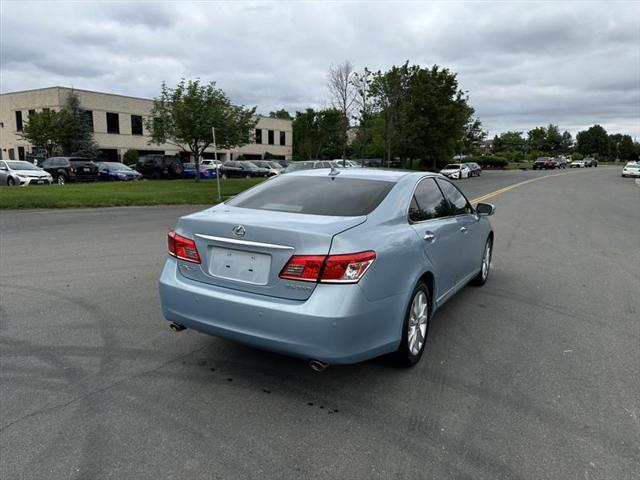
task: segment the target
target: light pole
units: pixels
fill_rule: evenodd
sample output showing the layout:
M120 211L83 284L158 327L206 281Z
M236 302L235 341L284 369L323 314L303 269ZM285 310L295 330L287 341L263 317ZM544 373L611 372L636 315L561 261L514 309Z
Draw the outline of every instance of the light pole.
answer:
M212 127L212 133L214 152L214 158L216 163L215 168L216 166L216 178L218 197L218 201L221 201L221 197L220 180L221 170L217 162L218 162L217 147L215 133L215 127Z

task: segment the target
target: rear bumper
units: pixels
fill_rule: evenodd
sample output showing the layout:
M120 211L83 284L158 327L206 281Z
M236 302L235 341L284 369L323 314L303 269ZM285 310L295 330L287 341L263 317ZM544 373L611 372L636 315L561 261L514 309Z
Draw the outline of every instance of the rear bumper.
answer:
M161 274L159 288L163 314L166 319L205 333L233 340L258 348L277 352L305 359L316 359L331 363L355 363L397 350L400 340L403 320L408 295L400 295L373 302L366 298L358 285L341 285L321 284L317 286L310 298L305 301L282 299L219 287L187 279L178 272L176 259L168 258Z

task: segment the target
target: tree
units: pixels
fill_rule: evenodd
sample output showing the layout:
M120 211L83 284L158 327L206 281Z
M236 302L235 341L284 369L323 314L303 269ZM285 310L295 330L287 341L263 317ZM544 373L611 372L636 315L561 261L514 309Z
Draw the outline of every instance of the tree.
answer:
M288 120L293 120L293 118L290 114L286 109L281 109L279 110L270 112L269 115L270 118L274 118Z
M69 117L69 121L66 125L67 129L62 146L65 154L71 156L78 156L93 159L97 158L99 153L97 144L94 139L93 132L93 120L88 116L92 114L81 107L80 100L75 92L71 91L67 97L63 108Z
M584 131L579 132L576 137L576 150L585 155L597 154L600 158L607 158L610 153L610 145L609 138L605 129L599 125L595 125Z
M523 132L517 131L508 131L502 133L498 136L494 136L493 147L493 151L497 153L500 152L524 152L526 145L526 141L523 136Z
M342 113L335 109L328 109L317 111L309 108L304 112L297 112L292 125L293 135L295 139L293 147L293 155L296 160L313 160L323 158L335 158L340 152L342 144Z
M529 150L539 151L543 151L546 145L546 139L547 133L545 127L536 127L528 132L527 137L527 146Z
M349 61L345 61L341 64L330 67L328 77L328 87L330 95L331 106L342 114L341 125L341 132L342 154L343 164L346 157L346 153L348 137L348 131L350 124L350 119L353 111L356 94L354 83L354 67Z
M358 122L358 128L356 137L353 143L354 151L358 152L364 167L364 159L372 140L371 130L374 120L373 106L371 101L370 92L370 85L372 77L372 72L366 68L361 72L354 72L352 79L352 84L355 90L355 94L354 101L356 113L353 118Z
M466 154L473 151L481 147L488 134L482 127L481 121L476 117L471 117L464 128L464 135L462 141L462 145Z
M560 151L562 143L562 136L557 125L549 124L545 130L545 134L543 146L542 150L546 152L554 153Z
M162 83L160 96L155 98L151 113L151 118L146 121L146 125L151 134L152 141L156 143L171 143L194 157L196 173L199 170L201 154L212 144L212 127L215 127L217 147L225 150L249 143L255 126L255 108L249 109L233 104L222 90L215 87L215 82L201 84L199 79L186 81L182 79L174 88L167 87L166 82ZM199 175L195 175L195 181L199 182Z
M573 141L572 136L568 131L564 131L562 134L561 145L560 143L560 148L563 153L567 153L572 149L573 145Z
M619 147L619 156L620 160L626 160L624 161L635 160L638 158L638 154L635 151L634 144L632 139L630 135L623 135Z
M63 144L67 143L66 137L68 133L71 120L66 110L55 111L51 110L44 110L41 112L35 112L29 115L28 121L24 126L21 136L33 146L46 148L48 155L51 156L53 152L62 149Z
M136 164L139 158L139 153L137 150L133 149L129 149L124 153L123 158L123 162L128 165L132 165Z

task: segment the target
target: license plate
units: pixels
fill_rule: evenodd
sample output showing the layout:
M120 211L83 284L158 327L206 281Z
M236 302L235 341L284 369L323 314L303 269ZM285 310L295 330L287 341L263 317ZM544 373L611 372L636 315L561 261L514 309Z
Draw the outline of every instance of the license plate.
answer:
M271 255L236 250L217 247L210 247L210 264L209 273L213 276L220 278L259 285L266 285L268 282L271 260Z
M43 184L45 183L44 180L38 180L34 183L39 184Z
M83 172L90 172L90 168L84 167L82 169Z

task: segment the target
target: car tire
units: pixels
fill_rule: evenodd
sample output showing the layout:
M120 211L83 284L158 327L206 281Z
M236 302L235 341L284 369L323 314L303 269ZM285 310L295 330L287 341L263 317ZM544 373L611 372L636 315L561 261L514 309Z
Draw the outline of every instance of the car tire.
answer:
M412 293L405 316L402 329L402 338L398 350L393 354L393 358L397 364L406 367L410 367L418 363L424 352L429 329L432 308L431 303L431 297L427 285L422 281L417 284Z
M483 256L481 262L481 268L478 274L472 279L470 283L475 286L480 286L484 285L489 277L492 257L493 247L493 238L489 237L486 242L485 247L483 250Z
M66 183L66 178L64 175L60 174L61 175L56 176L55 180L58 185L65 185Z
M10 186L14 186L16 185L16 181L11 177L8 177L7 181L7 185Z

